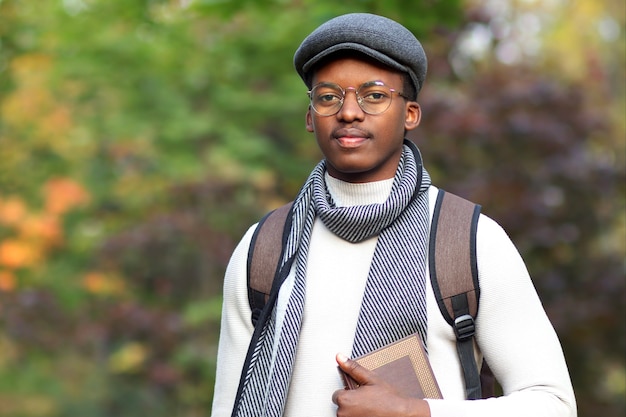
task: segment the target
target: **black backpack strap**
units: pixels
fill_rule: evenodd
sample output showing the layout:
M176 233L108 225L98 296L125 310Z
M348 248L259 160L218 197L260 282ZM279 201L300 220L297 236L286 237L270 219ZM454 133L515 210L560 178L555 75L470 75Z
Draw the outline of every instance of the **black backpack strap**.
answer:
M287 219L293 203L289 203L267 214L262 218L253 234L249 248L247 263L248 298L252 313L251 322L255 325L269 297L282 254L287 230Z
M480 293L476 257L476 236L478 219L480 214L480 206L466 200L453 194L440 190L436 201L431 228L429 250L429 264L432 287L442 315L453 328L457 339L457 347L464 376L467 399L481 399L481 382L474 356L475 319L477 314Z

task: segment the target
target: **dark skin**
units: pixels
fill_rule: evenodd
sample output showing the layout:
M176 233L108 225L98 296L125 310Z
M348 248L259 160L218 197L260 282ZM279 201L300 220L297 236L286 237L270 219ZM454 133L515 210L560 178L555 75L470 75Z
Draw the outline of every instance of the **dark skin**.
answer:
M402 152L405 133L416 128L419 124L421 117L421 110L419 104L394 94L390 107L382 114L372 115L365 113L358 105L355 93L351 91L346 94L344 105L338 113L332 116L321 116L309 107L306 116L306 125L307 131L314 133L319 146L327 161L327 168L330 175L347 182L360 183L378 181L394 177ZM355 87L371 81L381 81L392 88L402 92L404 75L373 62L351 57L333 60L318 68L313 77L313 84L325 82L334 83L344 88Z
M342 354L338 354L336 360L342 370L348 374L359 384L359 388L352 390L338 390L334 392L332 400L338 406L337 417L430 417L430 411L428 403L424 400L405 397L399 394L391 385L380 379L372 372L361 366L356 362L347 358Z
M389 109L382 114L372 115L366 113L359 107L355 93L351 91L346 94L344 104L337 114L330 116L321 116L309 107L306 116L306 127L308 131L314 133L319 146L327 161L327 170L331 176L351 183L364 183L394 178L403 149L403 142L406 132L414 129L420 124L421 110L417 102L394 95ZM427 401L402 396L373 373L339 353L336 358L338 365L360 385L356 390L337 390L331 399L338 406L337 417L430 417L430 410ZM370 60L356 56L333 59L320 67L313 74L313 85L323 82L335 83L343 88L356 87L371 81L380 81L402 93L404 75Z

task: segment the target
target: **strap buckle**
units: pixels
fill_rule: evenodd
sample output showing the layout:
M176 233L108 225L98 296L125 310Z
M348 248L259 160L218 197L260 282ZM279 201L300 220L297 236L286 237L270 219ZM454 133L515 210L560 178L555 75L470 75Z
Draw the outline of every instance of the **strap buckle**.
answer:
M468 339L474 336L475 332L475 326L474 319L470 314L466 314L460 316L455 319L453 328L456 336L458 340L463 341Z

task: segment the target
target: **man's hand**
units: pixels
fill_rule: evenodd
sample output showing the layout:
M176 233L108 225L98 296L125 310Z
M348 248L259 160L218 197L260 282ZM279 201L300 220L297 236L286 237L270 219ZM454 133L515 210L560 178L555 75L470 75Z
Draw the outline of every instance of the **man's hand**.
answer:
M341 369L349 375L359 384L359 388L354 390L338 390L334 392L332 400L338 406L337 417L360 417L364 416L379 417L430 417L429 405L426 401L402 396L390 385L379 378L372 372L342 354L337 354L336 359Z

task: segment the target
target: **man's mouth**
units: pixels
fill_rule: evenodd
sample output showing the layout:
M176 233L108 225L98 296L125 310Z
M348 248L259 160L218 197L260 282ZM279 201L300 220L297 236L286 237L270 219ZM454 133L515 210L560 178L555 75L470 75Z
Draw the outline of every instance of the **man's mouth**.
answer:
M365 132L358 129L341 129L336 132L335 133L334 137L338 142L341 147L348 148L354 148L359 146L365 142L369 139L369 135Z

